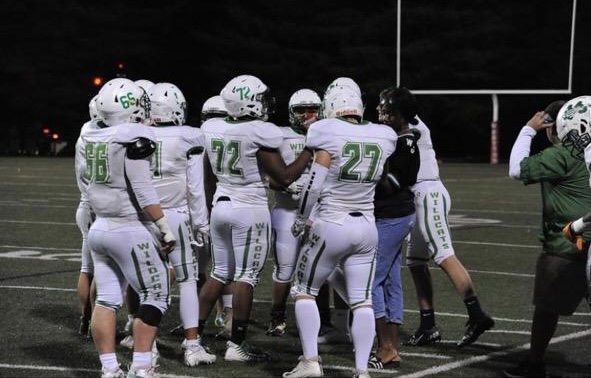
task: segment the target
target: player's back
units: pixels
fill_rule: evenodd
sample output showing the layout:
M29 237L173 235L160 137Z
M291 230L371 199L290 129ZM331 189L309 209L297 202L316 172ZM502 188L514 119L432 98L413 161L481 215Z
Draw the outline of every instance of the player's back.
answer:
M127 184L125 168L125 158L128 144L142 137L155 141L155 137L149 127L141 124L126 123L104 128L83 130L80 136L85 146L86 170L83 177L88 181L87 195L94 211L99 217L120 217L134 219L143 219L143 211L136 205L137 201Z
M262 148L276 149L280 147L283 138L281 130L274 124L260 120L240 121L231 121L224 119L210 119L202 124L201 128L205 137L205 147L212 169L218 180L215 198L222 196L231 197L233 205L267 205L267 191L264 181L264 175L259 166L257 158L257 151Z
M84 174L86 170L86 161L85 150L86 148L84 140L79 136L76 142L75 149L75 171L77 183L81 194L81 201L85 202L88 201L86 191L87 189L88 181L84 178ZM88 121L84 123L81 129L80 134L81 135L89 130L98 129L100 128L96 119Z
M340 222L349 212L361 212L369 219L373 219L373 202L376 184L380 179L386 159L394 152L397 139L396 133L389 126L367 122L357 124L351 123L338 118L320 120L313 124L308 131L306 145L313 149L324 149L330 154L332 160L328 175L319 199L319 216L330 221Z
M435 151L433 145L430 131L426 124L416 116L419 121L418 125L410 125L411 128L420 131L421 135L416 145L419 147L420 157L420 166L417 178L417 183L428 180L439 180L439 169Z
M205 140L203 134L199 129L188 126L157 126L152 128L156 138L157 145L157 149L152 160L153 183L163 208L175 208L187 206L187 176L188 154L195 148L203 148Z

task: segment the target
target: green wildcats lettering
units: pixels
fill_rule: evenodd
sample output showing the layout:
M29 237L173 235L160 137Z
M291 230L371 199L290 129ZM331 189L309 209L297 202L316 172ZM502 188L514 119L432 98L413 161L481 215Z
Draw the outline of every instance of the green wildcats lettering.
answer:
M443 217L445 217L445 214L440 214L438 210L438 202L440 199L440 192L431 192L430 195L433 202L433 206L430 213L431 217L432 224L435 232L433 236L440 239L441 243L441 247L445 249L451 248L448 236L448 232L447 227L444 226Z
M294 154L296 158L300 155L303 150L305 146L305 144L303 143L289 143L290 147Z

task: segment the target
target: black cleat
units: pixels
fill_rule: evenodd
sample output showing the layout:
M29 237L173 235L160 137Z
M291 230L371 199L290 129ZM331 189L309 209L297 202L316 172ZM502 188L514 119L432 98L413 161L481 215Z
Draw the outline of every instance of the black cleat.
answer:
M410 346L420 346L433 344L441 340L441 335L439 329L435 326L429 329L425 329L419 328L407 341L403 343L403 345Z
M477 321L474 321L469 319L466 323L463 338L457 343L457 347L462 347L471 344L477 340L481 334L490 329L494 327L495 323L493 319L489 316L485 314L482 318Z
M527 360L520 362L516 367L507 369L503 371L503 376L510 378L535 377L547 377L544 363L533 363Z

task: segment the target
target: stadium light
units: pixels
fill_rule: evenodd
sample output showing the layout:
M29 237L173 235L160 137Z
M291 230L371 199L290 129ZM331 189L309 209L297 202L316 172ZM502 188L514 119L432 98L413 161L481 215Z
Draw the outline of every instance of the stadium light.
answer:
M93 79L93 85L96 86L102 86L104 79L103 78L99 76L95 76Z

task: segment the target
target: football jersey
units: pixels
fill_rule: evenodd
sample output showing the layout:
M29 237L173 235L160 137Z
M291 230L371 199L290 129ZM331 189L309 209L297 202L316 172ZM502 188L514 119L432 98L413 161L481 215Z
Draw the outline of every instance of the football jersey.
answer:
M590 144L585 147L584 154L584 158L587 169L590 174L591 174L591 144ZM591 176L590 178L590 188L591 186Z
M201 130L190 126L156 126L152 128L156 138L157 148L152 159L153 184L160 199L161 206L166 209L175 208L187 208L191 205L191 214L196 224L206 224L207 211L203 186L203 177L202 160L205 139ZM201 155L193 157L198 159L202 163L195 165L196 169L189 173L188 153L196 149L201 149ZM194 180L188 179L188 175L196 176Z
M376 183L380 180L386 160L395 150L398 135L388 126L365 121L359 124L351 123L339 118L318 120L309 128L306 139L306 146L313 150L320 149L327 151L330 155L332 161L322 190L320 194L315 216L331 222L342 224L345 217L352 212L360 212L369 220L374 220L374 197Z
M213 118L203 123L201 127L206 139L205 147L212 170L218 179L216 191L214 195L214 204L220 196L227 196L232 200L232 207L268 206L268 195L266 186L264 182L264 173L259 167L256 154L260 148L278 149L282 143L283 135L279 127L272 123L260 120L240 121L235 121L217 118Z
M439 169L435 151L433 146L429 129L425 123L417 117L416 117L419 121L418 125L408 125L413 129L419 130L421 134L420 138L417 143L420 154L420 166L417 178L417 183L426 180L439 180Z
M146 193L134 194L128 183L125 170L125 161L127 144L136 140L141 137L156 141L155 136L150 127L140 124L128 123L104 128L82 130L81 137L85 146L86 171L82 174L88 182L87 195L92 207L97 217L123 218L145 220L142 208L151 204L157 204L158 200L155 192L151 186Z
M301 153L305 146L305 135L297 133L290 127L280 127L283 134L283 141L279 149L281 156L287 165L293 163ZM275 191L275 207L291 209L297 209L298 201L292 198L292 194L281 191ZM309 167L307 167L302 174L295 182L302 184L306 182L309 174Z
M75 147L75 173L78 187L80 191L81 195L80 202L88 202L87 194L86 194L88 182L84 177L84 174L86 170L85 144L81 137L79 137L76 142ZM85 122L81 129L81 134L87 130L99 129L98 122L97 120L92 120Z

